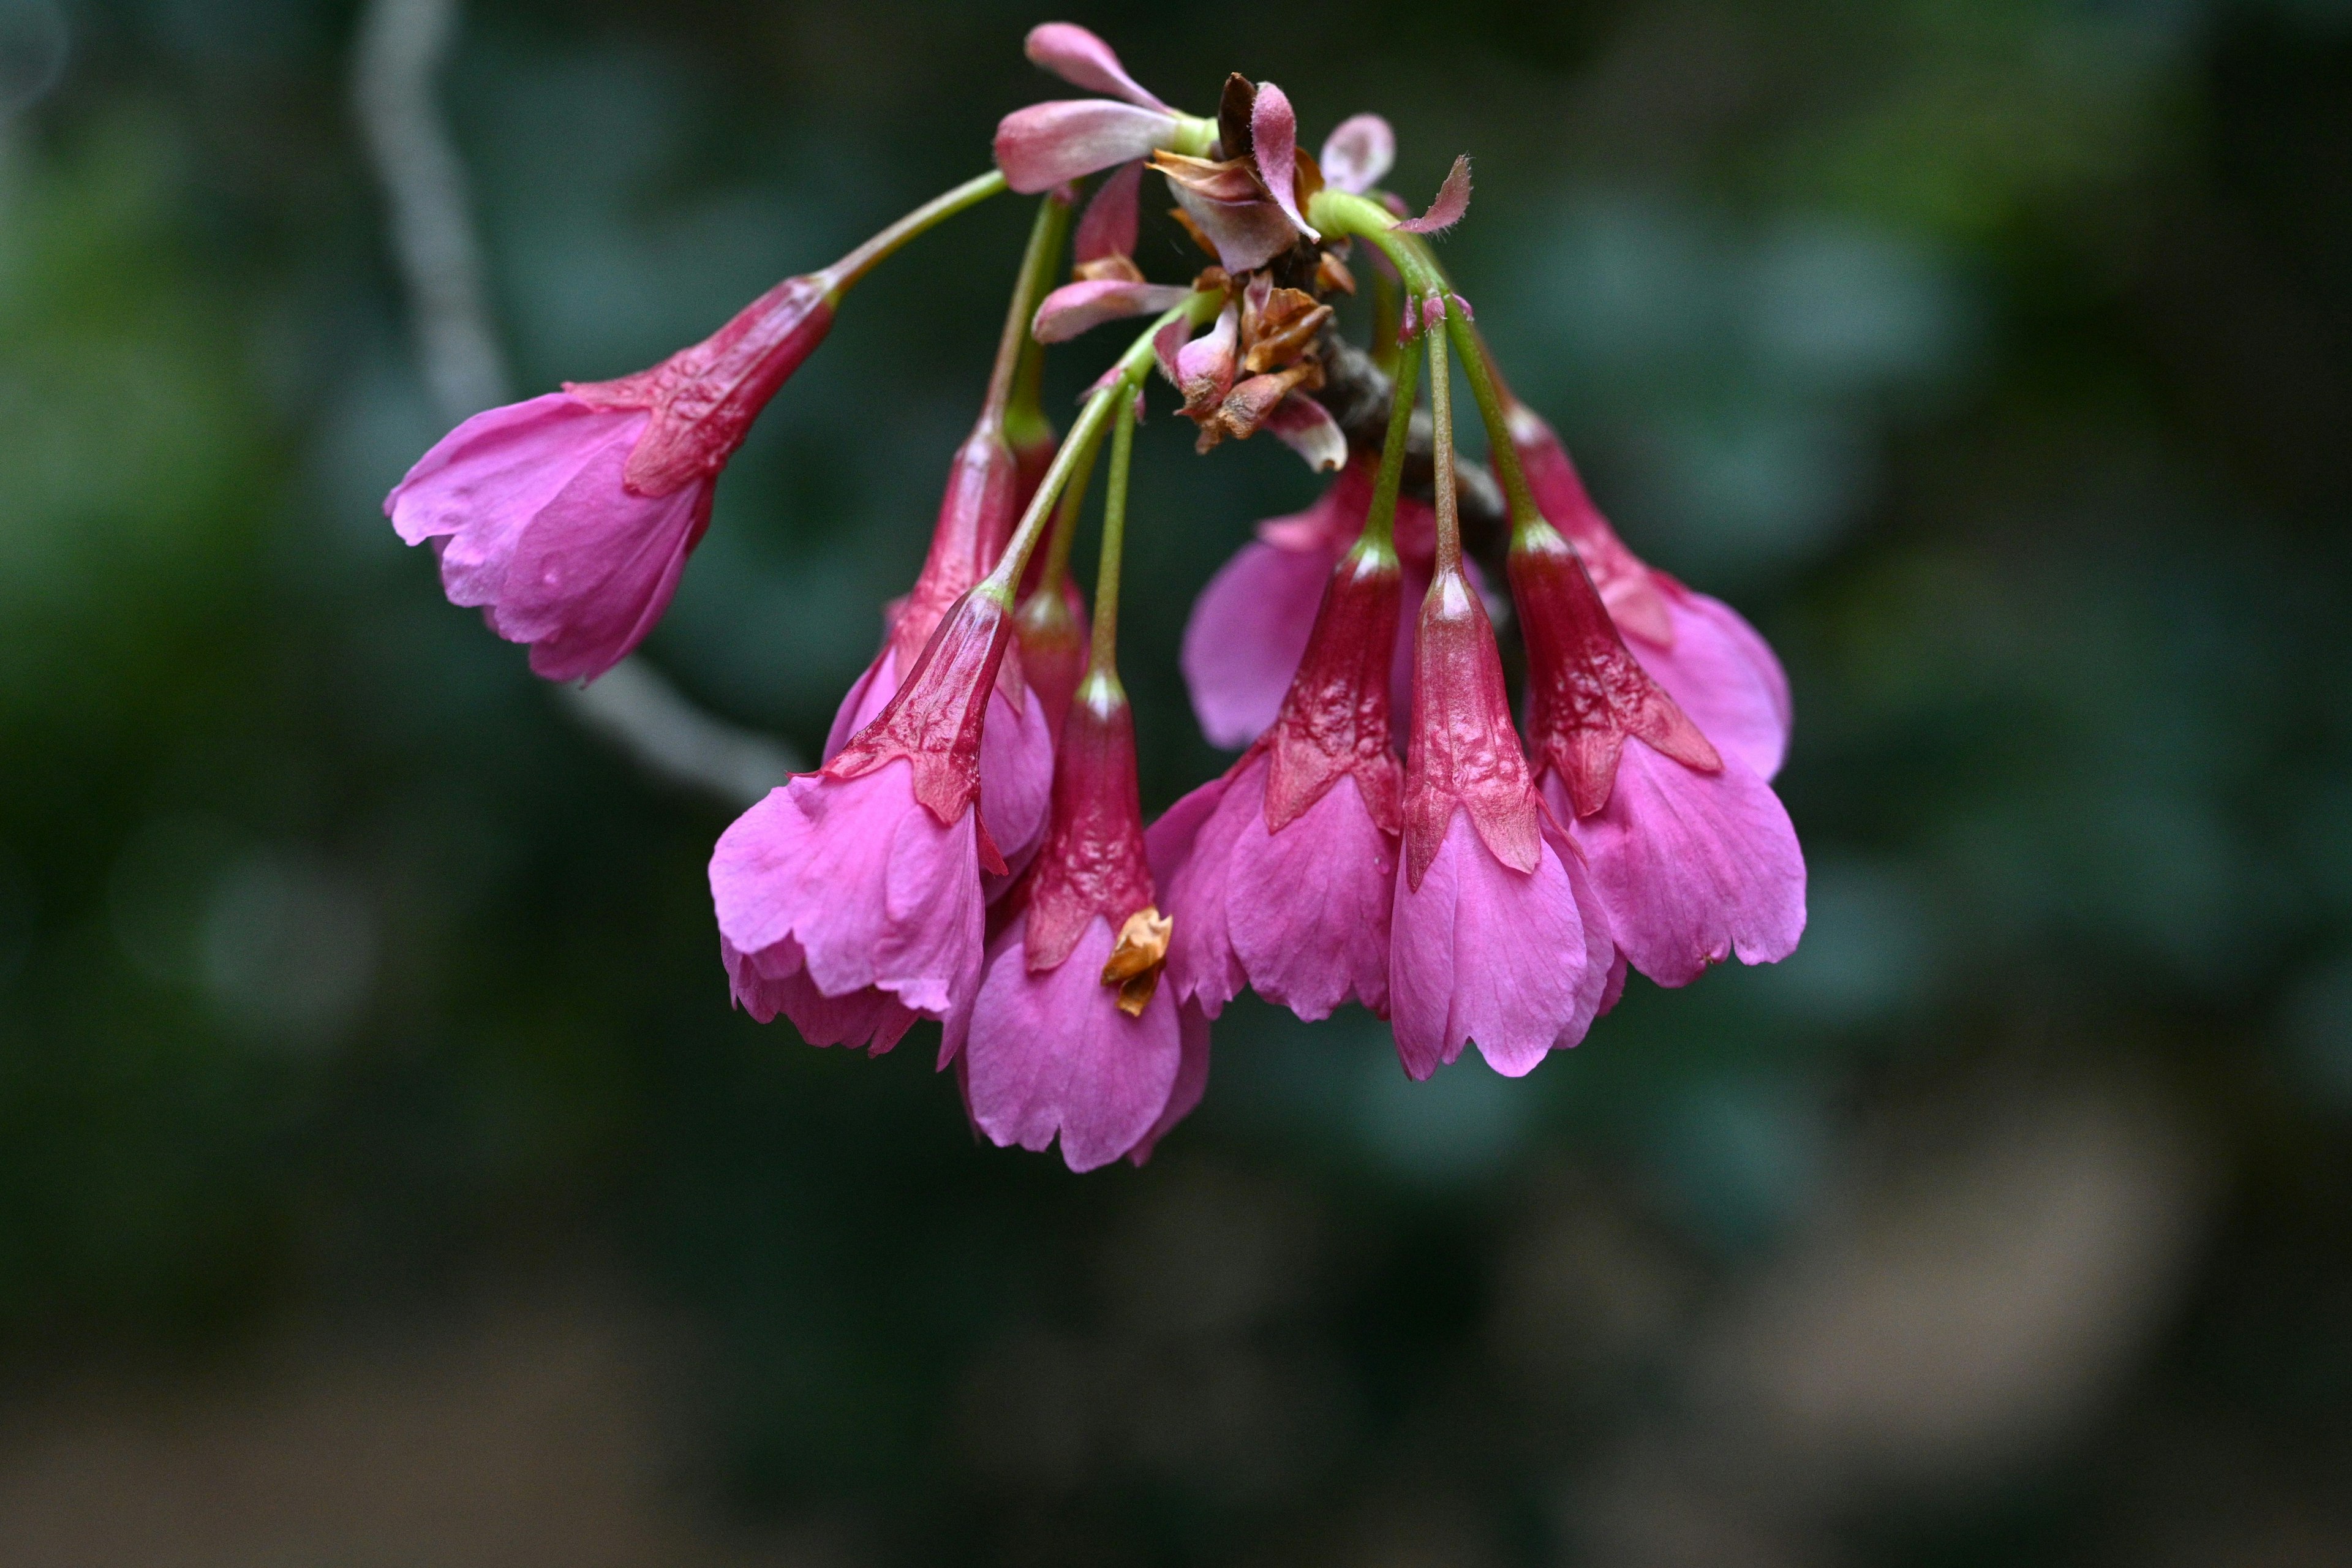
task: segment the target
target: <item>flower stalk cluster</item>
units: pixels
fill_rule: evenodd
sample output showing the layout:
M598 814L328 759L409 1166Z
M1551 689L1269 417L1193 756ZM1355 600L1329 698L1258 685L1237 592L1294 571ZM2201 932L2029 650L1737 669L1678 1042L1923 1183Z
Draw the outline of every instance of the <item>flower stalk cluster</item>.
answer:
M1804 925L1804 861L1770 781L1785 752L1791 709L1778 659L1737 613L1641 563L1597 510L1551 428L1515 398L1428 239L1465 218L1473 189L1465 156L1420 215L1382 189L1395 138L1376 114L1344 120L1310 157L1282 89L1230 76L1211 115L1186 114L1137 83L1100 38L1069 24L1045 24L1028 36L1031 60L1092 95L1018 109L998 128L994 169L923 205L831 265L777 285L708 339L634 376L579 384L467 419L423 457L385 503L404 540L433 543L450 600L475 607L548 679L593 680L656 625L706 528L722 468L870 268L950 216L1007 189L1041 197L975 426L953 454L924 564L835 718L821 767L776 789L720 836L709 869L722 960L735 1003L763 1021L784 1016L810 1043L889 1050L919 1019L933 1019L975 1128L999 1144L1058 1148L1073 1170L1143 1159L1204 1094L1211 1021L1245 988L1312 1020L1351 1002L1389 1019L1404 1071L1423 1079L1470 1047L1513 1077L1582 1039L1635 970L1675 987L1728 957L1768 963L1792 952ZM1154 372L1171 386L1201 453L1268 431L1332 480L1308 511L1265 522L1194 603L1181 660L1204 731L1240 757L1146 827L1118 636L1134 447ZM1394 384L1379 449L1359 448L1319 401L1360 270L1370 275L1371 354ZM1456 363L1479 415L1510 524L1500 562L1465 551L1453 409ZM1120 318L1149 318L1058 436L1036 396L1044 351ZM1165 183L1173 220L1204 252L1195 277L1154 282L1136 258L1146 180ZM1523 723L1517 721L1488 600L1498 573L1527 646ZM1095 469L1105 468L1099 561L1090 604L1068 568ZM1427 484L1408 483L1411 450L1426 441Z

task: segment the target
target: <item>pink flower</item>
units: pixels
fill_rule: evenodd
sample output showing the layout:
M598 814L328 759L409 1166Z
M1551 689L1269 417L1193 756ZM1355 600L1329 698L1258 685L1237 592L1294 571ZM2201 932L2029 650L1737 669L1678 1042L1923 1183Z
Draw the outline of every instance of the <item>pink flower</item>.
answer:
M1780 665L1765 640L1729 606L1647 566L1627 548L1592 502L1558 437L1539 416L1514 399L1508 402L1511 436L1545 519L1572 543L1637 660L1712 742L1739 756L1760 778L1773 778L1785 756L1792 713L1789 685Z
M1196 716L1213 745L1243 748L1273 723L1308 641L1327 580L1362 528L1369 509L1376 464L1371 454L1355 457L1307 511L1260 523L1256 540L1245 545L1212 578L1194 603L1182 637L1181 662ZM1434 515L1424 502L1400 500L1395 535L1409 601L1425 592L1433 548ZM1392 672L1393 711L1411 710L1412 628L1400 626Z
M892 621L880 653L843 700L829 734L824 753L828 763L877 718L900 689L902 672L915 669L944 612L994 566L1013 525L1019 468L997 418L984 414L954 458L924 568ZM1053 730L1015 656L999 667L984 727L979 737L982 812L988 830L1016 867L1043 834L1052 768Z
M1778 961L1795 949L1805 922L1804 862L1788 814L1765 781L1735 750L1719 750L1634 658L1576 553L1548 528L1523 534L1510 553L1510 578L1528 647L1530 734L1546 798L1590 861L1593 882L1617 943L1633 966L1661 984L1678 987L1735 952L1745 963Z
M637 647L667 609L688 554L708 527L716 478L769 399L824 338L833 320L835 279L824 272L786 280L753 302L710 338L647 370L611 382L583 384L473 416L432 447L386 498L385 511L405 542L436 542L446 595L457 605L480 607L498 636L531 646L531 668L546 679L593 680Z
M1155 872L1163 879L1173 925L1168 976L1178 995L1214 1016L1244 984L1307 1020L1324 1018L1350 996L1379 1014L1388 1007L1389 939L1402 781L1390 733L1390 681L1401 578L1393 558L1353 552L1330 575L1308 645L1274 725L1224 776L1195 791L1155 825L1150 837Z
M1509 715L1500 661L1485 608L1466 574L1458 570L1439 573L1419 615L1413 713L1403 804L1404 833L1392 920L1390 977L1391 1023L1407 1074L1423 1079L1475 1040L1490 1066L1508 1077L1527 1074L1553 1048L1577 1044L1606 1000L1613 958L1606 916L1591 895L1580 855L1546 819Z
M943 1017L968 1002L981 977L984 871L1005 870L982 816L982 725L1011 636L1011 618L996 601L973 594L945 616L906 683L877 717L817 773L795 776L739 818L719 840L709 875L734 999L763 1022L784 1012L814 1044L868 1044L877 1053L892 1047L917 1016Z
M1052 827L1016 896L1022 908L988 947L984 973L972 1001L950 1018L943 1042L942 1066L961 1053L962 1079L972 1121L997 1144L1042 1151L1058 1137L1066 1163L1074 1171L1089 1170L1144 1148L1190 1106L1178 1104L1180 1082L1196 1101L1206 1062L1186 1075L1186 1035L1197 1029L1205 1047L1205 1019L1185 1020L1170 988L1157 983L1168 930L1155 911L1138 800L1131 717L1113 681L1094 677L1083 686L1066 723L1057 753Z

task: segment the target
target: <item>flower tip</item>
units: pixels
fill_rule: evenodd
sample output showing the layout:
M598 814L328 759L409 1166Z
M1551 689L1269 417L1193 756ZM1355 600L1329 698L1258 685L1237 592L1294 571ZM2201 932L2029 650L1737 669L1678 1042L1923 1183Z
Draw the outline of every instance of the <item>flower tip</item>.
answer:
M1360 113L1340 123L1327 138L1318 160L1327 183L1341 190L1360 195L1377 184L1393 163L1395 146L1394 132L1383 117L1374 113Z
M1115 51L1099 37L1085 27L1066 22L1048 22L1034 27L1024 40L1024 56L1034 65L1076 86L1111 94L1145 108L1165 110L1170 107L1134 80L1124 68Z
M1470 162L1466 153L1456 158L1429 209L1419 217L1400 222L1394 226L1401 231L1423 235L1433 235L1451 227L1466 214L1472 192Z

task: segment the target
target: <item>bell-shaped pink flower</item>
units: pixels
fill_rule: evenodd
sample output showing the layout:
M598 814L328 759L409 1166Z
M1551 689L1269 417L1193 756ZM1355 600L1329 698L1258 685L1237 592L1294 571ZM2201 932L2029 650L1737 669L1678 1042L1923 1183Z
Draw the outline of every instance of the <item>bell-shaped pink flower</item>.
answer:
M1510 552L1509 574L1528 646L1530 738L1547 801L1587 858L1615 941L1633 965L1661 984L1678 987L1734 952L1746 963L1778 961L1794 950L1805 924L1805 865L1789 816L1766 781L1733 749L1717 747L1635 659L1579 558L1557 532L1524 530Z
M1272 725L1304 653L1331 572L1361 531L1369 510L1376 466L1375 455L1357 454L1307 511L1261 522L1255 540L1244 546L1211 578L1192 605L1182 637L1180 660L1197 720L1213 745L1241 749ZM1400 499L1394 532L1407 602L1416 602L1426 590L1433 551L1434 516L1426 502ZM1407 622L1399 627L1391 678L1393 712L1401 716L1411 710L1412 626Z
M583 384L471 416L430 448L386 498L385 511L406 543L436 542L446 592L454 604L479 607L499 637L531 646L531 668L547 679L592 680L635 649L667 608L688 556L709 525L715 479L766 403L824 338L833 320L835 279L823 272L786 280L754 301L714 335L649 369L614 381Z
M1592 501L1559 437L1538 416L1511 399L1508 423L1513 442L1543 516L1573 545L1636 658L1713 742L1738 756L1766 781L1776 774L1785 756L1792 714L1789 684L1780 664L1763 637L1731 607L1648 566L1627 548Z
M1185 1063L1187 1026L1171 989L1159 982L1168 930L1155 911L1137 790L1131 716L1114 681L1090 677L1071 708L1057 750L1052 826L1015 895L1019 911L988 946L984 974L971 1003L949 1019L941 1066L961 1054L962 1079L972 1121L993 1142L1041 1151L1058 1138L1065 1161L1073 1171L1090 1170L1132 1152L1164 1131ZM1196 1100L1202 1063L1188 1086Z
M1011 616L995 599L971 594L942 619L907 681L877 716L817 773L795 776L739 818L719 840L709 875L734 999L763 1022L784 1012L814 1044L866 1044L878 1053L893 1045L918 1015L942 1018L969 1001L979 982L982 952L982 873L1006 870L982 816L982 730L1011 637Z
M1168 975L1179 996L1214 1016L1244 984L1307 1020L1321 1019L1351 997L1378 1014L1387 1011L1391 921L1403 776L1391 743L1390 674L1398 616L1401 574L1392 555L1356 551L1331 573L1308 645L1273 726L1226 774L1181 801L1150 831L1152 858L1173 923Z
M1607 923L1574 846L1548 826L1511 719L1493 629L1475 587L1459 568L1439 572L1419 615L1413 712L1403 803L1403 841L1392 917L1390 974L1391 1017L1397 1047L1408 1075L1423 1079L1474 1040L1491 1067L1508 1077L1527 1074L1553 1048L1576 1045L1606 1001L1614 957Z
M1019 466L996 417L984 414L955 455L924 567L891 622L881 652L843 699L825 744L828 762L875 719L899 690L903 673L913 669L946 611L996 564L1015 521ZM1053 729L1015 655L1001 663L979 742L983 820L1008 859L1017 867L1043 834L1051 780Z

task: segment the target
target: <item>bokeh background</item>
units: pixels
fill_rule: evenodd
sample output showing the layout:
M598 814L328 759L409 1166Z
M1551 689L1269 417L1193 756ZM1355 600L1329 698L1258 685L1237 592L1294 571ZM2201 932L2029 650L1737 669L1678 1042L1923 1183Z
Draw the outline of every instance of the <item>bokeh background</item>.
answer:
M1811 930L1788 963L1631 993L1580 1048L1512 1083L1466 1061L1410 1086L1376 1020L1228 1014L1205 1106L1147 1168L1073 1179L1053 1160L976 1146L922 1037L882 1060L815 1050L728 1009L702 876L725 806L662 784L589 730L393 538L380 498L439 431L350 93L355 6L294 0L0 0L0 1559L29 1568L219 1564L1920 1564L2315 1565L2352 1561L2352 13L2337 0L1713 0L1069 9L1167 97L1205 107L1227 68L1282 82L1313 138L1362 108L1395 121L1405 193L1474 153L1477 200L1444 250L1520 391L1558 424L1633 547L1752 616L1786 656L1800 718L1783 789L1811 862ZM1033 12L1000 5L475 0L442 83L520 388L636 369L982 164L997 115L1055 89L1019 55ZM922 241L864 288L738 459L651 662L710 711L810 750L919 560L948 454L975 409L1026 213L1003 200ZM1189 598L1256 519L1302 504L1315 481L1271 441L1194 458L1166 404L1140 440L1125 647L1152 810L1223 764L1189 722L1173 657ZM1109 332L1055 356L1055 408L1098 369ZM1194 264L1164 226L1142 257L1162 277Z

